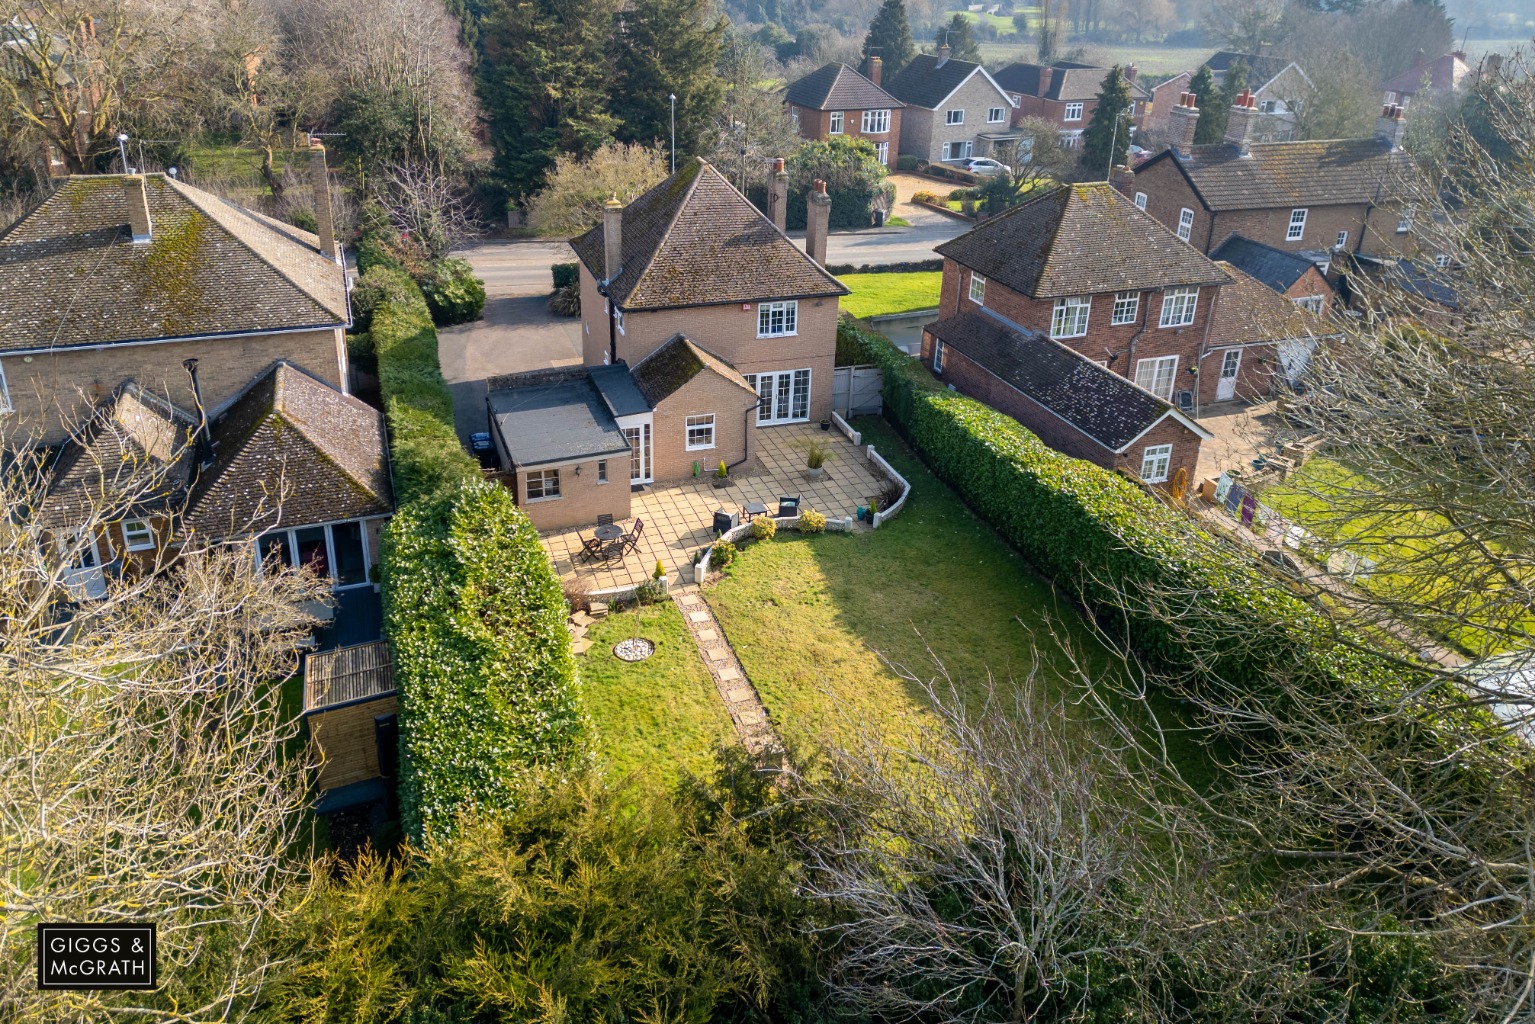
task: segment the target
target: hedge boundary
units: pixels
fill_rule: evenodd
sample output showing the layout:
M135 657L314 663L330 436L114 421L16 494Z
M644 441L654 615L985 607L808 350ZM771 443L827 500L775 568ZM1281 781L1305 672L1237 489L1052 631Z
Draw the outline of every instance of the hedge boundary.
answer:
M511 807L543 771L560 771L585 754L585 724L561 585L531 523L504 487L488 482L457 439L451 394L441 372L436 331L420 288L401 270L376 265L364 275L379 292L371 328L389 433L398 510L386 528L380 558L384 632L391 645L399 695L401 816L413 840L449 831L460 811Z

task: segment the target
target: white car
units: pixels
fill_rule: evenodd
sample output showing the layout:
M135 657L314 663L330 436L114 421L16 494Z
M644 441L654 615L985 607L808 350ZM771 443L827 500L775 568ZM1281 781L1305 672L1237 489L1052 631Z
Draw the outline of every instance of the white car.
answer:
M1011 167L993 159L981 157L982 158L969 158L962 161L960 165L963 170L979 177L986 177L1013 173Z

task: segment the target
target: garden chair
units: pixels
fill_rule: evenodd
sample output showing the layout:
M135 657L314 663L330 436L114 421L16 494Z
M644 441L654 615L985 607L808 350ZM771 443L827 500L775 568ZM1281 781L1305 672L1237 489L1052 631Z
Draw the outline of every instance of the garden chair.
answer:
M603 544L596 536L582 541L581 556L590 560L597 560L604 557Z
M618 542L621 546L623 551L628 552L636 549L644 528L644 524L642 519L636 518L634 528L622 540Z
M612 525L614 522L614 516L610 513L600 513L597 518L597 526Z

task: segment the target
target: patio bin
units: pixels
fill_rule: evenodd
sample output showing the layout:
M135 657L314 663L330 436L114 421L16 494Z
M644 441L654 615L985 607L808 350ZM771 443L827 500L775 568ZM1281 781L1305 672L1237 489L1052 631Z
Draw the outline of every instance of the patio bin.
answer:
M713 514L713 520L712 533L717 536L728 532L739 525L739 517L738 513L716 510Z

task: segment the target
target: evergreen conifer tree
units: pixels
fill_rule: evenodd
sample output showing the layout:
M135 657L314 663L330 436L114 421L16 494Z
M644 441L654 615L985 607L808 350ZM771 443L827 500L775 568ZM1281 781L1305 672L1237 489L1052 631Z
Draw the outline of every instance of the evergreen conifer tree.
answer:
M1115 65L1104 78L1090 123L1084 131L1080 173L1083 180L1106 180L1113 165L1128 164L1128 151L1132 119L1130 115L1131 99L1129 83L1125 78L1121 66Z
M862 54L866 65L870 56L879 56L882 61L882 82L887 81L902 70L915 55L916 49L911 33L904 0L885 0L871 23L863 44Z
M978 43L974 37L971 22L965 14L956 11L948 25L940 25L934 36L935 44L940 45L946 43L950 48L950 59L979 63L981 59Z
M611 53L612 83L608 110L619 121L614 134L621 141L669 148L671 123L670 95L676 94L676 144L679 159L698 153L702 137L721 110L725 89L716 68L725 42L728 23L709 0L635 0L622 13L622 31L614 34Z
M1244 62L1236 61L1228 68L1223 86L1218 90L1214 88L1212 76L1209 97L1199 97L1200 115L1196 128L1195 144L1220 143L1224 137L1230 110L1236 98L1247 87L1248 69ZM1208 71L1208 67L1202 67L1200 71Z

